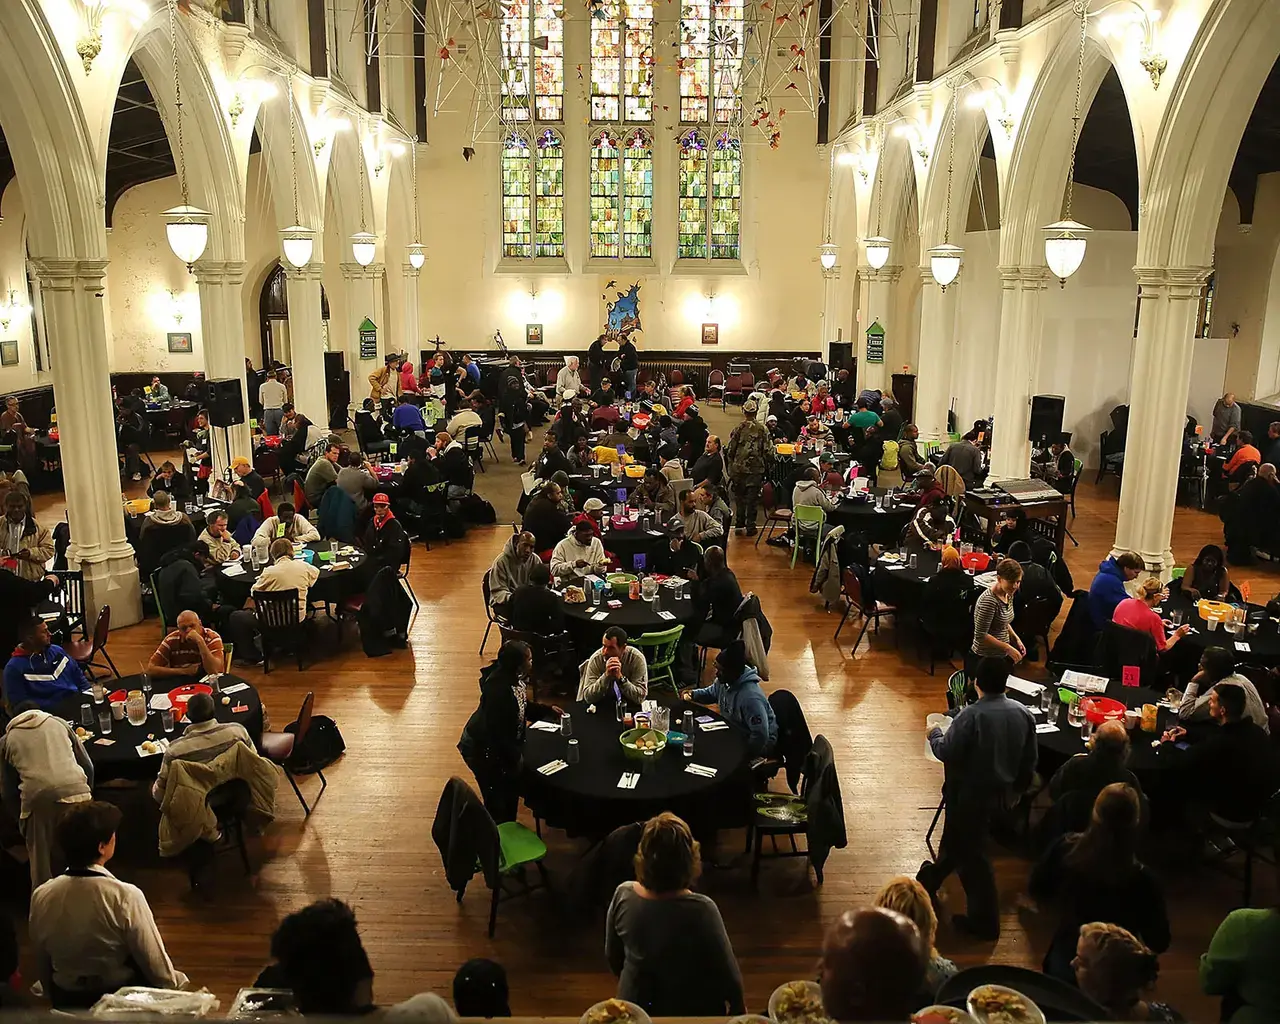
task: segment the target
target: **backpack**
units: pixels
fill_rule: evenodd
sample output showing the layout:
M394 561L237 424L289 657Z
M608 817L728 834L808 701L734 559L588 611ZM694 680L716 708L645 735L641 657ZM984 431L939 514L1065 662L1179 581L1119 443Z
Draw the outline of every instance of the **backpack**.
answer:
M296 745L290 757L290 770L302 774L309 774L327 768L345 752L345 742L332 718L321 715L313 715L309 729L300 746ZM286 726L284 732L297 732L297 721Z
M883 442L882 456L879 464L881 469L892 470L898 468L899 458L899 446L897 440L887 440Z
M460 499L459 514L466 522L483 525L494 524L497 520L496 511L490 502L478 495L473 493L464 496Z

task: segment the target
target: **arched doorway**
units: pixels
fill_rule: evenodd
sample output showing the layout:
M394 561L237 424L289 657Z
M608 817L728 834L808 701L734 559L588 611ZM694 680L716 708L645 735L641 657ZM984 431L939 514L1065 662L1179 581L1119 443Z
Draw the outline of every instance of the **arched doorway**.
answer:
M283 266L277 261L266 277L261 290L259 302L262 366L266 368L278 364L286 366L292 366L291 338L289 334L287 280ZM324 351L328 351L328 338L330 311L326 293L321 285L321 319L322 340Z

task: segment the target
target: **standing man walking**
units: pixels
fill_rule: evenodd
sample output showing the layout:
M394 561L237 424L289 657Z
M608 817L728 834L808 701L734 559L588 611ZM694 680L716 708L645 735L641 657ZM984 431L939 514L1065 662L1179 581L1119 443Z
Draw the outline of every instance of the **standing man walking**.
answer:
M770 441L767 427L757 420L758 404L754 399L748 399L743 406L744 419L732 432L727 448L730 478L737 508L736 534L750 536L756 533L756 508L765 471Z
M998 899L993 871L985 851L993 815L1012 806L1032 781L1037 757L1034 720L1028 708L1006 696L1006 683L1013 663L1006 657L983 657L978 665L976 683L980 700L959 712L946 732L934 725L928 732L928 741L935 756L945 767L944 793L946 817L937 860L923 862L916 876L932 898L952 871L957 871L966 895L967 915L953 915L954 926L981 939L993 941L999 937Z
M267 372L266 379L258 388L258 401L262 409L262 424L264 436L279 436L283 415L283 406L288 402L287 387L277 379L277 371L273 369Z

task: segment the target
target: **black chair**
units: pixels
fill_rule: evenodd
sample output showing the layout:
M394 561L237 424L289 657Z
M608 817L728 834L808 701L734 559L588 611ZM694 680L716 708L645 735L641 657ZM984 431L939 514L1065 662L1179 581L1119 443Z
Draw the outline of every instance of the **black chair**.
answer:
M496 427L496 409L491 405L486 405L478 411L482 421L478 437L479 443L487 449L495 464L499 462L498 456L493 446L493 438Z
M390 443L382 434L372 414L366 410L360 410L355 415L355 430L360 449L367 454L384 453L389 450Z
M812 736L801 706L793 693L785 689L778 689L767 696L778 726L778 731L774 754L753 765L753 775L757 783L766 783L776 775L779 770L785 769L787 783L792 792L796 794L803 770L804 761L813 745Z
M810 860L819 886L824 882L823 869L812 857L812 844L806 841L806 849L801 850L796 843L796 836L801 835L808 837L810 817L817 818L821 810L814 796L813 781L825 771L828 757L834 769L834 759L829 742L819 736L806 756L798 798L788 798L778 794L755 794L756 803L748 827L747 843L755 842L751 870L751 883L754 888L757 884L765 837L769 838L773 848L768 857L804 857ZM778 850L777 838L781 836L786 837L790 844L791 850ZM783 807L782 817L775 816L775 807ZM843 833L843 820L838 825Z
M1113 473L1120 480L1123 470L1125 439L1124 433L1114 429L1109 431L1105 431L1100 435L1099 452L1099 466L1095 484L1100 483L1106 473Z
M966 969L944 982L935 999L935 1003L961 1008L965 1007L968 994L979 986L993 984L1013 989L1022 994L1036 1004L1050 1021L1096 1021L1112 1019L1110 1011L1094 1003L1077 988L1051 976L1025 968L993 964Z
M483 460L483 449L481 443L481 437L482 425L476 425L464 429L463 447L473 466L482 472L486 472Z
M412 546L411 542L406 549L406 557L403 564L397 568L396 573L398 578L408 593L413 603L415 610L419 610L420 606L417 598L409 579Z
M919 627L921 640L929 646L929 675L935 674L936 661L941 658L947 662L957 650L962 652L970 648L972 643L972 619L974 600L972 593L966 598L956 594L953 600L929 599L929 583L923 587L921 602L917 611L917 623Z
M295 654L299 672L304 669L303 654L311 639L310 619L300 618L297 589L282 591L255 591L253 595L261 638L263 658L263 672L269 674L272 648L290 650Z
M218 853L238 849L246 876L253 874L245 838L245 818L252 804L251 790L245 780L236 778L214 787L206 796L206 804L215 816L221 836L220 841L215 843L199 841L188 851L188 876L193 890L199 887L201 873Z
M327 782L321 767L308 761L303 754L305 739L311 728L313 718L314 692L308 692L304 697L293 732L263 733L261 743L263 755L281 768L284 772L303 808L306 816L310 815L327 787ZM297 783L297 776L315 774L320 779L321 785L311 805L308 805Z
M85 588L83 572L79 570L55 570L54 574L61 580L68 637L78 628L82 638L87 640L89 636L85 608Z
M1013 626L1015 631L1028 645L1029 652L1033 643L1040 640L1044 643L1046 660L1048 656L1049 645L1049 631L1061 608L1062 602L1042 595L1032 600L1021 602L1021 606L1016 609Z
M507 624L505 620L495 614L490 602L491 589L488 577L489 573L486 569L482 577L482 586L483 604L486 612L487 622L485 631L478 654L482 654L493 626L498 625L500 629Z
M1099 636L1094 658L1094 666L1097 673L1111 679L1122 679L1124 667L1138 666L1140 674L1139 685L1153 689L1160 689L1160 668L1159 657L1154 640L1150 634L1111 622L1104 625Z

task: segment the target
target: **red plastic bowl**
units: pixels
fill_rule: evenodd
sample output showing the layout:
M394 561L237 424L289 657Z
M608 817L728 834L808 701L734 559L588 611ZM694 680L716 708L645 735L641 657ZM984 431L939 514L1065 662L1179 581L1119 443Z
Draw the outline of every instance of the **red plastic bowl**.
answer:
M961 555L961 563L964 568L978 572L984 571L991 565L991 558L986 552L972 552L970 553Z
M1086 719L1097 725L1110 720L1123 720L1126 709L1125 705L1117 700L1103 696L1094 696L1081 699L1081 706L1084 711Z

